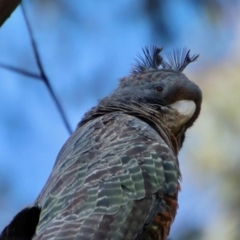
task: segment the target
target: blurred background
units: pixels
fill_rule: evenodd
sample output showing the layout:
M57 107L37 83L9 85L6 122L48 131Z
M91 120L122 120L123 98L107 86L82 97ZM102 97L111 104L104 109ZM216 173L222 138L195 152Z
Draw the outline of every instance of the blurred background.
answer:
M28 0L24 1L29 21L32 27L44 69L62 105L73 130L85 112L97 104L98 100L110 93L118 85L118 79L129 74L136 55L143 46L150 45L164 46L164 53L178 47L189 47L192 52L201 54L199 60L187 67L184 73L201 87L204 99L200 116L193 128L189 130L179 158L183 177L182 188L179 199L179 210L170 234L170 240L240 240L240 234L240 71L240 24L239 19L240 1L202 0L163 1L157 0L97 0L68 1L64 0ZM69 136L57 109L43 81L27 77L0 67L0 231L4 228L18 211L34 202L44 185L51 171L59 150ZM0 30L0 62L39 74L30 39L21 9L19 6Z

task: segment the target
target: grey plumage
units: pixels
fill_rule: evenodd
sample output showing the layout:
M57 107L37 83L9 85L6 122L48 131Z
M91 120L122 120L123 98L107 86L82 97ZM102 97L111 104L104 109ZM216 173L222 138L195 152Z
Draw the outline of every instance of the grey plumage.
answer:
M87 240L110 239L166 239L177 210L177 197L180 186L178 181L181 177L177 156L184 140L185 131L192 125L199 115L202 97L200 89L181 72L189 62L196 60L196 56L191 58L188 50L185 57L176 58L172 64L166 62L160 55L161 49L154 47L144 49L145 58L140 58L131 75L122 79L117 89L110 95L99 102L98 106L92 109L85 115L74 133L60 151L52 172L44 188L34 204L41 208L41 213L34 239L38 240L63 239Z

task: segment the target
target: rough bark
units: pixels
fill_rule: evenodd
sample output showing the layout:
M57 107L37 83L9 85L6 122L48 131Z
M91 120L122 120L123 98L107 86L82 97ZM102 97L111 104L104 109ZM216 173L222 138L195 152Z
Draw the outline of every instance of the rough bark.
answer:
M20 3L22 1L20 0L0 0L0 27L2 26L5 21L9 18L12 13Z

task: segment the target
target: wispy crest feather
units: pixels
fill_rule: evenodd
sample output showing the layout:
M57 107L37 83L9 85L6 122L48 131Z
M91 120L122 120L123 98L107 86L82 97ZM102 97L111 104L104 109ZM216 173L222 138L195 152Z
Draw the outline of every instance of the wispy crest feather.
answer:
M155 46L147 46L143 48L142 47L143 55L143 56L140 54L137 55L137 59L136 57L135 60L136 63L133 68L133 74L141 73L145 71L143 70L150 69L158 69L159 67L162 63L163 59L160 53L163 49L164 48L159 48Z
M186 67L189 63L196 61L199 56L200 55L194 54L191 58L190 54L190 50L189 50L186 48L178 48L172 52L168 52L166 55L168 60L168 62L164 61L162 61L162 64L161 64L164 69L170 69L182 72Z
M149 46L151 47L146 47L142 49L143 51L143 56L139 54L138 54L136 60L135 58L136 64L133 69L132 73L135 74L142 73L150 69L169 69L182 72L187 66L190 63L196 61L199 56L198 54L194 54L193 56L190 56L190 50L186 48L180 48L166 54L167 61L166 62L160 54L160 53L163 49L164 48L159 48L155 46Z

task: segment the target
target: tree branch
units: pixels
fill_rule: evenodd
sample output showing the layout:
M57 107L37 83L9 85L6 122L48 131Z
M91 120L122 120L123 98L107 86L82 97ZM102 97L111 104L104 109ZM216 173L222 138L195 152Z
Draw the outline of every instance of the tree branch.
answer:
M20 0L0 0L0 27L2 26L5 21L9 18L12 13L20 3L22 1Z
M18 68L14 66L9 65L1 63L0 62L0 67L11 71L15 72L19 74L21 74L28 77L34 78L39 80L43 80L42 77L34 73L32 73L28 71Z
M38 66L40 71L40 75L42 79L46 85L54 101L63 121L65 126L70 134L72 134L72 131L65 114L63 109L53 89L43 68L40 57L37 47L36 42L34 38L32 30L29 22L27 16L23 3L22 2L21 7L23 14L23 16L25 20L30 37L31 42L36 60Z
M47 87L53 99L60 114L66 128L69 133L72 134L72 131L69 123L62 107L55 93L45 72L42 65L40 57L35 40L33 34L30 24L28 20L26 12L22 1L21 5L23 16L26 23L34 53L36 59L37 65L40 71L40 75L35 74L18 68L16 67L0 63L0 67L19 73L28 77L30 77L43 80ZM6 20L21 1L22 0L0 0L0 24L1 24Z

